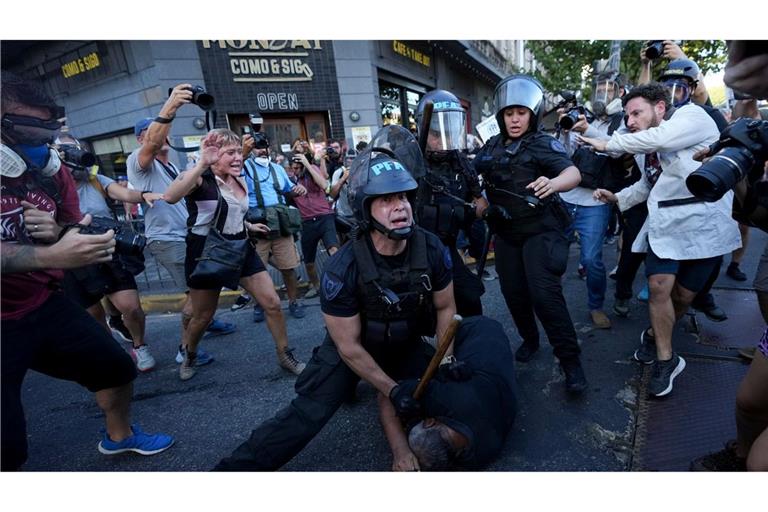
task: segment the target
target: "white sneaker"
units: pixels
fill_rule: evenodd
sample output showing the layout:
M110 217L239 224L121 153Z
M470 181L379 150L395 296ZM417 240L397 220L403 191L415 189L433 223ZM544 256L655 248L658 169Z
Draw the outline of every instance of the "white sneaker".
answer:
M318 289L313 286L310 286L307 292L305 293L304 298L306 299L310 299L318 296L320 294L319 293Z
M132 349L132 354L138 370L142 372L148 371L154 368L156 364L156 362L154 358L150 352L147 345L141 345L140 347Z

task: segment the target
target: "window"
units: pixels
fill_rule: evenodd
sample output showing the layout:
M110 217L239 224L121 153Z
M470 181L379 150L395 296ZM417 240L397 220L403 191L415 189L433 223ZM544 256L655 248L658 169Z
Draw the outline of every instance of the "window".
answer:
M382 125L398 124L404 126L414 133L416 130L415 112L422 95L422 93L405 88L405 87L382 81L380 81L379 86L380 104L382 120ZM404 111L407 115L403 115Z

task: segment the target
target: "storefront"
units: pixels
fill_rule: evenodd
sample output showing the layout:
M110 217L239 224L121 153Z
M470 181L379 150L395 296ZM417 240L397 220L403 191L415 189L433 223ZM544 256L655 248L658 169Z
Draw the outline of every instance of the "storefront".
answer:
M68 125L75 136L86 142L98 157L103 174L114 177L125 173L126 156L138 145L132 129L138 119L156 116L168 96L169 88L184 82L202 86L215 97L216 111L215 127L228 127L239 133L251 112L258 111L264 119L264 130L272 142L272 150L286 152L297 138L322 142L329 138L344 139L349 147L368 140L384 125L396 123L415 130L415 109L425 93L438 87L455 93L467 110L467 132L472 133L475 125L488 115L494 86L504 75L468 41L240 40L163 41L3 41L3 66L31 78L40 79L66 109ZM175 146L195 147L206 130L205 113L194 105L180 108L171 128L170 139ZM187 153L173 153L172 157L182 169L188 165Z
M238 132L248 121L248 113L258 111L264 119L263 130L271 141L273 150L287 152L296 138L321 143L330 138L340 138L344 135L334 61L332 41L308 40L288 40L240 41L206 40L196 43L208 91L215 96L218 113L217 126L225 126Z

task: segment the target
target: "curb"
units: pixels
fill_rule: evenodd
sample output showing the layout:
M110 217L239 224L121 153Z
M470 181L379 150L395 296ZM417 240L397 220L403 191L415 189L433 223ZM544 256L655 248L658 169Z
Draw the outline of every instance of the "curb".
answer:
M140 296L140 300L141 306L145 313L163 313L168 314L181 312L183 306L186 299L186 293L181 292L172 294L149 294ZM225 290L221 292L218 305L218 309L227 308L232 305L241 293L240 291ZM276 287L275 288L282 301L288 299L284 291ZM299 289L303 297L303 292L309 287L308 283L300 283ZM466 262L467 266L474 266L475 262L475 258L467 257ZM487 264L494 261L494 252L489 252L487 259Z

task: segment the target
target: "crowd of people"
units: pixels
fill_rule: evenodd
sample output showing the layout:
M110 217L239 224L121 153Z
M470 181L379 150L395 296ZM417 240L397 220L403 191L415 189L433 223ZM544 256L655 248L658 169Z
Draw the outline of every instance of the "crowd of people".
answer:
M417 133L387 125L364 147L348 148L345 141L329 140L318 148L299 138L286 155L276 155L252 113L251 128L241 135L224 128L211 129L200 142L199 157L181 172L170 158L169 130L179 109L192 102L191 84L177 84L155 118L138 119L134 132L140 146L127 158L127 187L96 173L71 156L83 151L75 137L56 137L64 112L39 86L2 72L3 161L2 470L18 470L26 459L26 427L20 388L27 368L79 383L95 393L108 425L98 448L105 455L131 451L150 456L169 448L175 440L166 434L146 434L128 420L133 379L155 366L134 276L144 270L144 241L114 219L108 201L142 205L146 249L186 292L176 357L181 381L190 380L215 357L201 348L204 332L233 333L235 326L214 319L222 288L245 289L233 308L254 301L253 322L265 321L275 343L278 366L296 376L296 397L216 466L217 470L275 470L287 463L318 433L363 379L376 389L381 424L397 471L481 467L498 455L516 414L515 364L532 361L540 347L538 318L563 372L567 394L580 397L589 389L576 332L562 289L570 244L578 241L590 319L595 329L611 328L604 304L608 281L602 253L615 215L621 234L613 311L617 318L628 316L636 272L644 264L648 290L649 326L642 331L634 360L653 367L647 392L655 398L668 395L687 364L673 347L673 326L692 306L718 322L727 319L710 292L725 255L732 254L728 277L746 280L738 266L748 231L731 216L743 201L731 190L712 202L693 197L685 183L727 124L702 89L699 68L671 41L665 41L663 56L670 61L655 83L646 72L634 87L617 71L599 71L592 80L591 117L560 110L556 133L543 131L546 91L534 77L510 75L495 87L494 102L498 134L469 151L464 107L451 91L437 90L424 95L416 111ZM768 423L765 384L768 374L768 333L762 339L737 398L738 439L719 452L693 462L694 469L768 469ZM290 317L305 317L297 271L303 260L309 283L303 298L319 297L327 334L306 364L293 355L281 302L266 265L277 268L285 286ZM468 267L459 240L468 240L480 271L493 243L501 292L522 342L514 353L499 321L483 316L481 276ZM761 308L768 321L768 256L763 256L755 283ZM320 273L315 265L320 241L330 257ZM420 381L439 352L439 368L433 378ZM130 356L112 340L112 336L131 343ZM749 99L733 115L748 114ZM447 334L459 320L454 340Z

